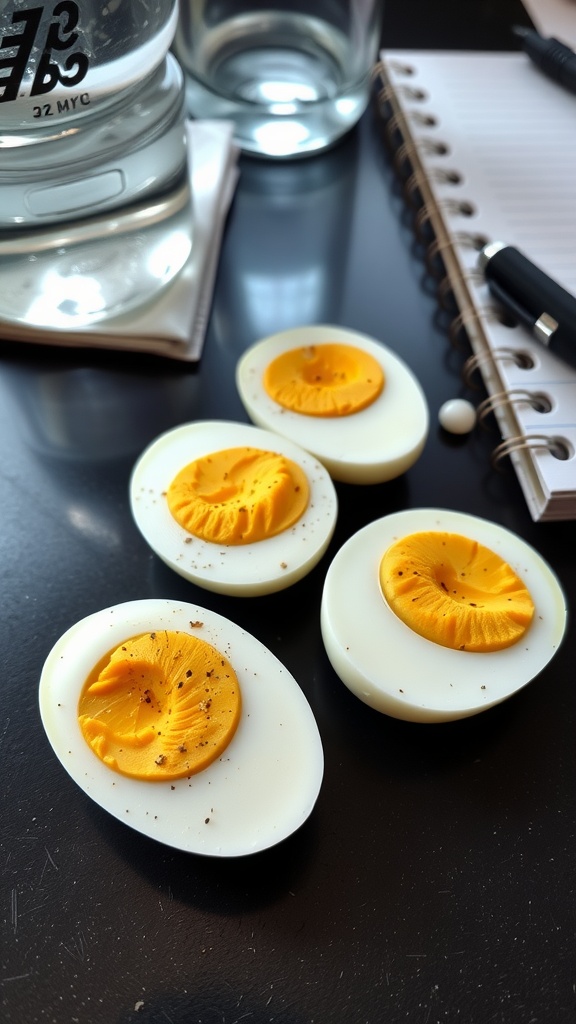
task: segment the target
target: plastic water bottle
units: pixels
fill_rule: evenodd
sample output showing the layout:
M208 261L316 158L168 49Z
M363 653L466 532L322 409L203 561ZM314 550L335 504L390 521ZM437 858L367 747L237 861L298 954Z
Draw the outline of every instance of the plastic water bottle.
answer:
M53 0L43 3L33 0L3 0L0 12L0 128L4 131L28 126L51 125L90 114L151 73L163 60L170 46L177 22L177 0Z
M169 50L178 17L177 0L6 0L0 4L0 273L10 277L10 295L0 296L0 316L24 322L74 328L127 310L173 278L189 256L192 242L192 220L185 121L184 81L180 66Z
M182 126L183 111L181 71L167 54L177 23L177 0L56 0L38 4L31 0L7 0L0 8L0 227L39 224L70 219L113 208L169 188L183 171L185 154Z

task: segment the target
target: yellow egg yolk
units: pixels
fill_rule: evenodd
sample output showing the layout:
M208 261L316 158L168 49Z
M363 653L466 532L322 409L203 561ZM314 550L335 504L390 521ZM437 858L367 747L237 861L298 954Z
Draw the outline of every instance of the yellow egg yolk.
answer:
M237 677L228 660L211 645L196 637L181 631L157 631L128 639L99 662L84 685L79 699L78 720L84 737L94 752L107 766L121 774L147 781L171 780L189 776L204 769L224 751L234 734L240 717L241 697Z
M263 378L263 385L268 395L281 406L296 413L319 417L340 417L356 413L372 404L384 388L384 373L379 363L369 354L351 345L333 343L309 346L290 350L280 355L267 365Z
M528 590L509 565L499 556L474 540L452 533L427 531L407 536L396 542L386 551L380 563L379 574L382 592L390 607L401 620L418 634L440 645L458 650L477 652L497 651L515 644L525 633L534 617L534 604Z
M172 481L167 492L167 500L171 514L184 529L195 536L210 542L223 545L241 545L260 541L281 533L299 520L308 505L309 497L309 485L305 472L296 463L280 454L249 447L222 450L197 459L182 469Z

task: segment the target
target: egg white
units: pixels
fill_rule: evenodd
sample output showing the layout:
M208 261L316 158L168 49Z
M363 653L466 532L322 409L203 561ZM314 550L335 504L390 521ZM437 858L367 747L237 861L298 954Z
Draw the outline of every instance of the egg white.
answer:
M130 483L130 501L134 520L145 539L158 556L177 573L206 589L235 596L263 595L286 588L305 576L322 557L333 534L337 515L337 499L333 484L325 468L312 456L287 439L251 425L225 421L197 421L176 428L160 436L142 454L132 472ZM166 492L175 475L190 462L211 452L239 446L250 446L282 454L301 466L307 477L310 488L309 504L302 517L291 527L274 537L250 544L238 545L215 544L193 536L174 519L168 508Z
M335 555L326 575L321 605L321 630L326 651L334 670L347 687L366 704L392 717L417 722L442 722L471 716L503 701L532 680L550 660L561 643L566 624L566 602L558 580L543 558L518 536L485 519L449 510L422 508L395 513L371 523L352 536ZM476 653L449 649L419 636L395 615L383 597L379 580L379 563L388 547L402 537L418 531L448 531L474 539L504 558L527 587L535 604L535 616L527 634L514 645L496 652Z
M318 796L323 776L323 752L318 729L310 706L293 676L263 644L229 620L204 608L167 600L153 599L125 603L96 612L72 626L55 644L42 669L39 692L40 711L44 728L55 753L71 777L98 805L135 830L180 850L219 857L238 857L268 848L290 835L309 817ZM228 747L209 767L191 777L169 782L149 782L125 777L106 767L91 749L82 735L77 718L78 701L84 682L96 663L110 650L132 635L162 629L187 631L214 646L230 660L240 683L242 702L241 720Z
M284 331L259 341L245 352L237 364L236 383L242 401L252 422L283 435L314 454L326 467L334 480L356 484L368 484L385 482L404 473L420 456L428 434L429 418L427 403L419 382L404 362L384 345L361 333L328 325L314 325ZM379 397L367 408L347 416L326 418L300 414L283 408L268 395L263 384L263 375L268 364L282 353L291 349L328 343L348 344L369 353L381 366L385 375L385 386Z

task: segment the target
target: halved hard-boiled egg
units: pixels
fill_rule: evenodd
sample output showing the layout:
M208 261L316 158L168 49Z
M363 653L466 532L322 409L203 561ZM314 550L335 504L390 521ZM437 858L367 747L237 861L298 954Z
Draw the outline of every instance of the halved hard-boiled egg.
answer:
M203 607L156 599L121 604L93 613L71 627L56 643L45 662L40 681L39 698L42 721L53 750L71 777L97 804L137 831L181 850L214 856L235 857L253 853L278 843L297 829L311 815L323 778L323 753L319 733L311 708L295 679L268 649L234 623Z
M137 526L155 553L179 574L209 590L240 596L262 595L289 587L310 571L324 554L334 530L337 514L337 498L330 476L319 460L289 440L247 424L224 421L198 421L180 426L160 436L143 452L133 471L130 484L131 509Z
M421 454L428 434L429 416L425 396L417 379L404 362L383 344L361 333L333 326L314 325L283 331L258 342L243 354L237 365L236 380L241 399L252 421L260 426L285 436L314 454L326 467L335 480L357 484L381 483L405 473Z
M321 606L321 629L326 652L335 672L353 693L370 706L393 717L416 722L440 722L471 716L503 701L532 680L550 660L561 643L566 624L566 602L557 577L539 554L515 534L488 520L449 510L423 508L394 513L367 525L348 540L334 557L326 575Z

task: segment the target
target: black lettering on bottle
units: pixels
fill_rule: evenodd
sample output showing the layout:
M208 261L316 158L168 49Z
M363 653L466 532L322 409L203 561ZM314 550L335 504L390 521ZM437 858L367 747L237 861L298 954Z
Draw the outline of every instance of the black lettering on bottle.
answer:
M50 51L45 49L40 57L31 90L31 95L41 95L51 91L58 84L59 78L59 66L51 61L51 55Z
M31 95L41 95L52 91L58 83L71 88L83 80L89 69L89 58L84 52L77 51L68 55L63 63L64 72L56 61L51 60L54 51L62 53L76 45L80 36L76 31L79 19L79 11L78 4L72 0L61 0L53 7L52 16L53 20L50 24L31 90Z
M78 41L78 34L75 30L78 24L79 16L78 5L72 0L61 0L54 7L52 17L62 20L51 24L47 33L46 48L54 50L67 50ZM62 29L63 35L59 35Z
M23 78L35 40L42 16L43 11L42 7L34 7L26 10L13 13L11 19L12 25L24 24L23 30L15 34L10 35L6 34L0 41L0 70L8 69L9 75L0 78L0 103L14 100L18 98ZM14 55L4 56L5 51L16 50Z
M76 109L77 105L87 106L90 105L90 97L88 93L82 93L84 94L75 95L68 98L58 99L56 105L58 113L65 113Z

